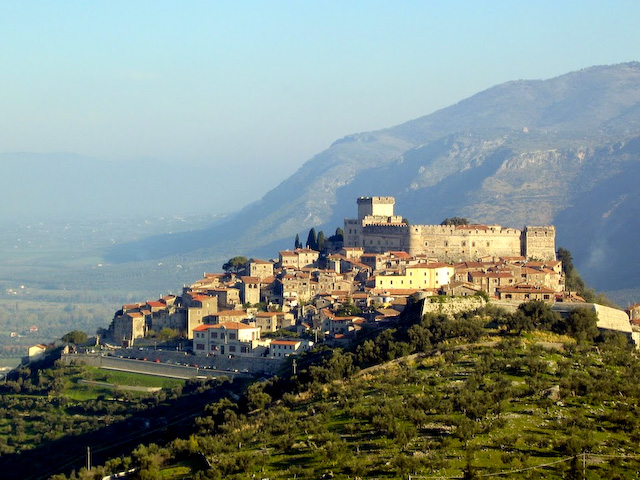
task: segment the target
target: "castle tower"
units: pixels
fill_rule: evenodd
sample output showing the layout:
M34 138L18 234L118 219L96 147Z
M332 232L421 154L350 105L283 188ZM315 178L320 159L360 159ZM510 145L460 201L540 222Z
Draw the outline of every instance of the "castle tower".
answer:
M395 201L394 197L360 197L357 199L358 209L358 219L361 220L368 216L381 217L394 217L394 207Z
M526 226L522 235L522 253L527 259L548 260L556 260L555 233L555 226Z

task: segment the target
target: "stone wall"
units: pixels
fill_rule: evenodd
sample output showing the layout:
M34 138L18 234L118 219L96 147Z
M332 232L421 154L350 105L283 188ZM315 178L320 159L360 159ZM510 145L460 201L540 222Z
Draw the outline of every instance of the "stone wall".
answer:
M485 300L481 297L477 296L465 297L434 297L424 296L421 316L427 313L441 313L451 317L459 313L475 310L484 307L486 304Z
M512 257L521 255L521 231L513 228L505 228L495 225L490 226L470 225L467 229L453 226L427 225L416 225L410 227L409 254L414 255L425 255L436 258L441 261L447 261L451 262L475 260L481 257L492 256Z

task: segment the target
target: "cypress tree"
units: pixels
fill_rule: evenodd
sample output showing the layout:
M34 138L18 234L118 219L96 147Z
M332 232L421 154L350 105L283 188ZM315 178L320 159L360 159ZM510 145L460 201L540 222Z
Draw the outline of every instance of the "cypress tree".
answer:
M317 250L322 252L325 248L326 240L323 231L319 231L317 237Z
M317 235L315 229L315 228L312 227L309 232L306 244L306 247L315 250L317 250Z

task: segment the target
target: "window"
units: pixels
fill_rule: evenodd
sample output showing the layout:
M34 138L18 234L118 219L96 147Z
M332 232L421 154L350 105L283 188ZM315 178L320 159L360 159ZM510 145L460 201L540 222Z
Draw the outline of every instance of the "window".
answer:
M232 340L236 340L236 333L229 333L229 339Z
M236 350L236 346L234 345L230 345L229 348L229 352L235 352Z
M205 349L205 345L203 344L196 344L196 350L203 350Z
M217 339L218 337L218 333L216 332L212 332L211 334L211 338Z
M463 241L462 244L463 247L467 246L466 245L466 241Z

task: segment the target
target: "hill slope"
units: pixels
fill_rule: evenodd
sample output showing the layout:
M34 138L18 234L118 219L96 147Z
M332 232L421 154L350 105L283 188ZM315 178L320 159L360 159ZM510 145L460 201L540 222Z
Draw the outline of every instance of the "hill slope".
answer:
M630 240L640 227L635 211L640 188L629 180L640 164L640 62L617 65L593 67L548 80L516 81L499 85L442 110L388 129L346 136L308 161L296 172L262 198L236 214L228 224L181 236L159 237L116 247L107 254L113 262L190 255L221 259L238 253L273 254L276 248L289 247L295 234L313 226L330 230L342 224L343 217L355 216L355 197L366 195L391 195L397 197L397 212L415 223L438 223L447 216L465 216L476 221L519 227L529 224L557 224L559 244L575 252L575 263L589 283L597 288L630 288L640 285L638 275L619 275L618 268L634 269L640 265L640 253L631 247Z

